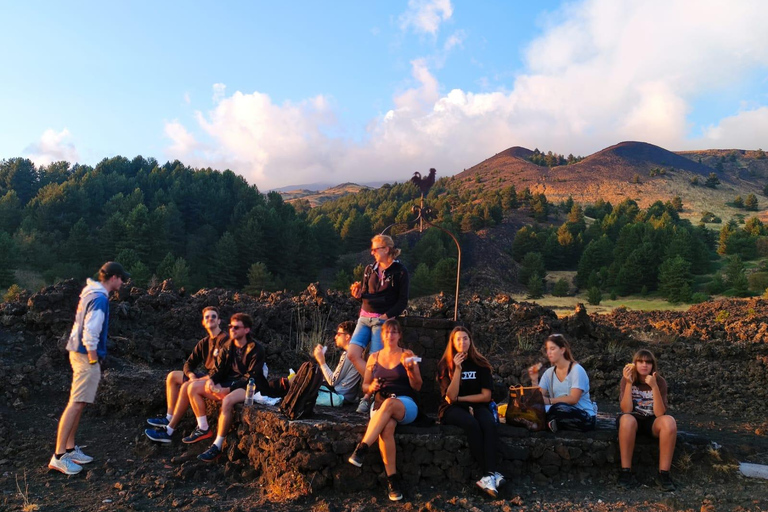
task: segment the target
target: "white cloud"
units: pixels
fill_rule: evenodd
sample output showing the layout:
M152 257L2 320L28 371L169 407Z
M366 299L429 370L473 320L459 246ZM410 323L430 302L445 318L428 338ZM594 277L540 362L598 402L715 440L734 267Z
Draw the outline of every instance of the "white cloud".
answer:
M466 33L462 30L458 30L448 37L448 38L444 44L444 51L448 52L457 46L462 47L463 43L466 38Z
M378 179L402 180L414 171L436 167L440 176L454 174L512 145L585 155L624 140L642 140L675 150L713 147L768 148L768 144L759 138L768 131L768 107L754 105L701 130L687 120L698 98L737 86L757 70L768 68L768 33L761 24L768 14L768 2L746 0L728 5L714 0L700 0L694 9L686 0L649 0L642 2L610 0L588 0L570 4L551 16L552 21L526 50L527 67L503 90L476 92L457 89L444 93L432 70L441 63L423 58L411 61L412 86L393 95L392 108L368 123L366 139L356 143L330 134L337 128L334 108L325 95L276 105L268 95L258 92L223 96L210 113L197 115L198 127L212 142L204 148L183 127L171 125L166 130L174 142L173 156L197 165L226 166L245 175L251 182L266 187L316 181L366 181ZM407 26L435 34L442 18L416 16L421 11L451 15L450 3L411 2ZM417 18L435 22L416 25Z
M53 162L60 161L67 161L71 163L79 162L80 157L73 143L69 142L71 135L68 129L64 128L61 132L57 132L52 129L48 129L43 132L39 141L28 146L23 152L38 166L47 165Z
M218 103L225 97L226 93L226 85L222 83L215 83L212 88L213 90L213 95L212 99L214 103Z
M167 149L171 154L178 155L187 155L197 150L198 144L193 135L189 133L185 127L177 121L173 121L171 122L166 122L164 130L166 136L172 140L174 144Z
M184 92L183 98L184 104L189 105L191 104L191 97L189 93L187 91L185 94Z
M171 158L178 158L193 165L233 169L261 187L283 184L287 180L306 180L317 181L334 172L334 161L341 152L342 143L324 133L335 125L335 117L327 97L317 96L298 103L286 102L281 105L275 104L268 95L258 92L247 94L238 91L229 97L221 99L213 110L207 113L196 112L197 125L214 141L207 145L199 144L181 124L174 122L166 123L166 134L175 142L167 151Z
M427 33L432 35L436 35L439 29L441 23L450 19L453 13L453 9L450 0L409 0L407 11L400 16L400 26L402 30L406 30L411 29L418 33Z
M768 131L768 107L762 107L741 112L735 115L724 118L716 125L709 126L705 131L703 137L698 140L699 147L706 147L746 149L768 148L768 139L766 135Z

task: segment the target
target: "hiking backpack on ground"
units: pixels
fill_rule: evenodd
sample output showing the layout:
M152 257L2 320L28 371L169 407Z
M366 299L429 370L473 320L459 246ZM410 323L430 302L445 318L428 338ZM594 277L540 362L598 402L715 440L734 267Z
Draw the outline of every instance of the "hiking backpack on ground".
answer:
M280 409L290 420L294 420L311 415L314 409L318 394L319 389L323 381L323 375L318 365L311 362L303 363L293 380L287 393L280 404Z

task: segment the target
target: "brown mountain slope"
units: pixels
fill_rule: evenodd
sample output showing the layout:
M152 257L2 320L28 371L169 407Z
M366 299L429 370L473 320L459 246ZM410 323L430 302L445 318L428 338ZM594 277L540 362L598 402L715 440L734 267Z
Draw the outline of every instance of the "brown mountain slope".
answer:
M752 192L762 199L762 187L768 174L768 161L757 151L723 150L692 151L676 153L654 145L642 142L626 141L597 152L576 164L547 168L533 164L525 159L533 153L525 148L512 147L454 176L462 189L494 190L513 184L519 191L526 187L535 193L544 193L551 202L559 202L571 197L578 202L591 203L601 199L617 204L628 197L636 201L645 208L657 200L667 201L676 195L681 196L686 207L685 215L697 221L703 211L713 211L726 220L743 211L725 205L740 194L743 198ZM722 183L717 189L702 187L706 178L712 171L716 173ZM692 186L690 181L698 178L700 186ZM662 169L663 175L652 171Z

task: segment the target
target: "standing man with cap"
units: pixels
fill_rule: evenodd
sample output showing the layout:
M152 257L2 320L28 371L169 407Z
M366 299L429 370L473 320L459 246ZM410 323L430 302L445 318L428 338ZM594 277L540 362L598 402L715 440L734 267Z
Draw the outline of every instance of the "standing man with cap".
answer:
M69 401L59 421L55 452L47 466L68 475L79 473L82 469L81 464L91 463L93 458L83 453L75 443L75 436L85 404L94 402L101 375L101 363L107 355L107 334L109 322L109 294L113 291L118 290L130 276L118 262L106 262L99 271L98 282L89 278L81 293L74 324L66 347L73 371L73 377Z

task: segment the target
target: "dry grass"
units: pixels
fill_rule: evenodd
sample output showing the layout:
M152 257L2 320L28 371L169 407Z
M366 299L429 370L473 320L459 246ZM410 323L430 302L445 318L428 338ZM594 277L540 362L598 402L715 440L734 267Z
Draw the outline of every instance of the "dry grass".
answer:
M619 307L641 311L660 310L685 311L691 306L686 304L672 304L663 299L657 298L648 298L636 296L630 296L619 298L615 300L604 300L598 305L590 305L587 300L586 294L564 297L558 297L547 295L539 299L528 299L525 293L511 295L513 299L519 302L535 303L553 310L561 317L568 316L573 313L574 309L578 303L584 304L589 313L607 314Z
M690 453L684 452L678 456L676 461L674 464L675 468L682 472L687 472L693 465L692 456Z
M647 331L633 330L631 336L632 338L645 343L656 344L664 344L673 343L678 340L678 335L657 331Z
M29 495L29 488L26 475L26 472L24 472L23 477L23 491L19 481L17 473L15 476L16 485L18 494L21 498L23 503L22 506L22 512L31 512L39 510L39 506L30 502Z
M295 343L294 348L298 351L312 355L314 349L317 344L324 344L326 336L328 323L331 315L331 309L325 315L317 308L306 309L299 307L294 312L295 316L291 323L292 329L295 325Z

